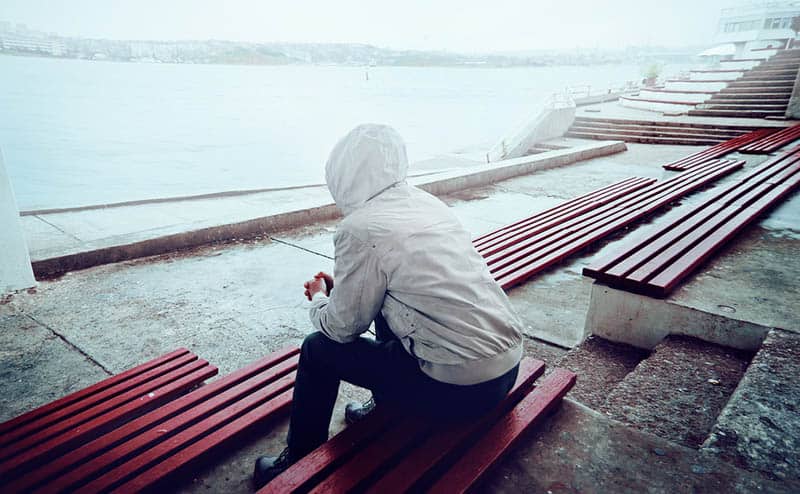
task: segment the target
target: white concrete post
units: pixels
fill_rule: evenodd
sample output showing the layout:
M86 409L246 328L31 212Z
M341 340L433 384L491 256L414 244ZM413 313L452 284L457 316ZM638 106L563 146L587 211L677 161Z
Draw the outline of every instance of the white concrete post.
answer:
M0 149L0 294L32 287L36 285L31 265L30 257L20 221L19 212L7 172Z

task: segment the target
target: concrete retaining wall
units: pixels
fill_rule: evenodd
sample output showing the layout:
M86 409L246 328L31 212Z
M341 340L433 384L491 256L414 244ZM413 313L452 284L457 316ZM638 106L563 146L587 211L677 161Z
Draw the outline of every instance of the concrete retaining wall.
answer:
M649 350L653 349L668 334L677 334L691 336L706 341L734 348L753 351L757 350L771 328L748 322L705 312L673 303L668 300L657 299L620 290L595 282L592 287L590 302L585 325L585 336L592 334L614 341L628 344Z
M51 278L73 270L165 253L232 239L248 239L259 236L268 235L298 227L338 218L340 213L334 204L323 204L318 206L249 220L237 223L226 224L130 242L102 246L64 255L33 261L33 270L37 278ZM584 146L553 151L477 167L473 172L466 173L462 170L441 175L418 177L408 181L435 195L443 195L469 188L487 185L532 172L566 165L591 158L613 154L627 149L623 141L598 141Z
M36 285L31 267L30 259L20 220L19 214L10 180L3 161L2 152L0 152L0 294L31 287Z

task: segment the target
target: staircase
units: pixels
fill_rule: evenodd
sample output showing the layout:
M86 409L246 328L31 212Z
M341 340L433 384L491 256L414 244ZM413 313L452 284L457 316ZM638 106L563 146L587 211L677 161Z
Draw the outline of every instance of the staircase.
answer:
M621 119L582 117L578 116L565 136L587 139L612 140L652 144L669 144L707 146L717 144L759 128L758 126L742 126L686 123L669 121L641 121Z
M800 410L796 405L800 396L800 385L796 378L800 364L800 334L776 329L771 331L756 354L736 350L684 336L669 336L649 352L593 336L558 359L555 365L579 372L581 377L569 397L632 429L655 435L668 441L720 459L736 468L760 475L764 478L784 482L789 492L800 485Z
M688 112L689 116L702 116L747 118L784 117L800 64L800 48L782 51L751 69L719 91L707 100Z

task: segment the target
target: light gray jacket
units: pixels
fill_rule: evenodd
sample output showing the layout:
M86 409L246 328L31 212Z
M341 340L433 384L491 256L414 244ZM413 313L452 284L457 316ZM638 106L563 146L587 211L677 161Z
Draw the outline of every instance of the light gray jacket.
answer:
M336 342L349 342L367 330L379 311L410 354L417 359L423 372L442 382L464 385L479 383L498 377L518 363L522 354L521 324L503 291L491 276L484 260L473 247L470 237L446 205L431 195L405 183L407 161L404 144L397 133L389 127L367 124L356 128L336 145L326 167L326 179L332 195L345 216L335 235L335 287L330 297L318 293L313 299L310 314L313 325Z

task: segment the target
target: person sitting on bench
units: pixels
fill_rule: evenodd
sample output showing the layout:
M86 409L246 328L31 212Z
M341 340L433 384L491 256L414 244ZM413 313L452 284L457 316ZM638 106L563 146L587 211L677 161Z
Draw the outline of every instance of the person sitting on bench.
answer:
M317 331L307 336L302 345L293 396L287 447L278 457L259 457L255 464L254 483L260 487L326 441L340 380L371 390L373 398L362 405L347 404L346 419L351 423L370 412L375 404L429 419L451 422L479 417L501 401L515 382L522 354L522 324L501 287L494 281L485 262L472 245L470 236L447 206L432 195L406 183L408 164L404 142L395 130L385 125L365 124L355 128L338 142L326 163L326 183L344 217L334 236L335 252L334 277L321 272L304 284L306 297L311 301L310 319ZM376 339L361 336L374 321Z

